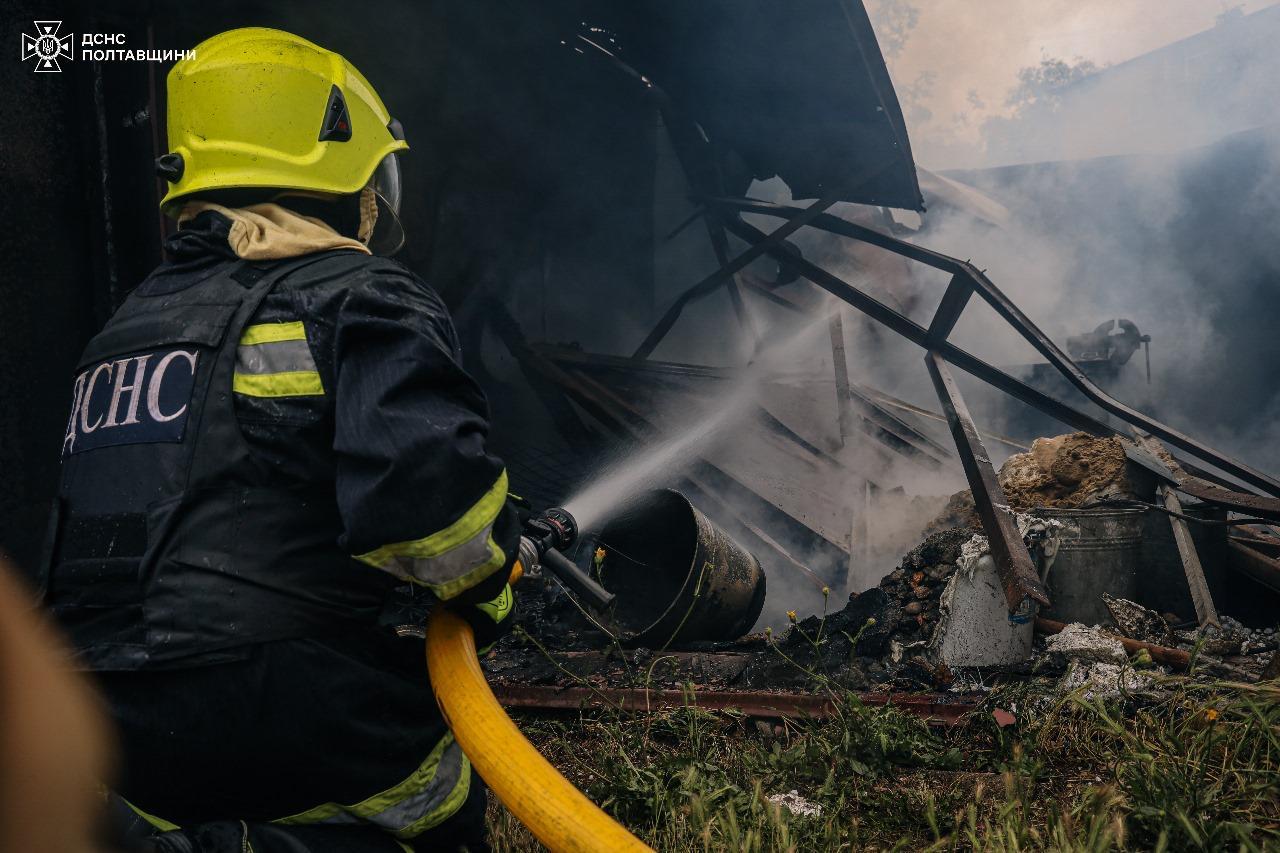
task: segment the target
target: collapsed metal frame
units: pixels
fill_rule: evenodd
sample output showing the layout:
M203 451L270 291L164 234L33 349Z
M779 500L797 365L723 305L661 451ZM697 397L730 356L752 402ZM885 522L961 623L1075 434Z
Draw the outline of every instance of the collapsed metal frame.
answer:
M1022 540L994 468L950 369L952 365L1071 427L1096 436L1119 436L1114 427L1012 376L952 343L948 338L975 293L1090 401L1139 432L1149 433L1253 488L1254 494L1241 493L1232 481L1186 463L1170 466L1127 440L1125 454L1174 488L1201 499L1264 518L1280 521L1280 481L1204 444L1116 400L1100 388L994 284L972 264L844 220L825 211L890 165L889 161L860 164L854 173L832 185L806 209L727 195L710 141L694 119L683 115L663 88L593 40L578 34L574 50L603 62L642 87L663 115L699 208L680 228L703 217L720 267L680 295L636 350L632 358L645 360L673 327L686 305L726 285L739 322L755 333L740 292L750 289L777 303L781 298L766 288L746 288L739 274L753 260L766 255L925 350L925 363L942 406L996 562L1010 612L1017 612L1028 599L1047 606L1049 598ZM950 274L951 279L927 328L799 254L785 239L805 226L863 242ZM746 213L780 218L783 223L768 235L741 218ZM749 244L737 257L728 257L726 230Z
M1197 497L1268 518L1280 519L1280 481L1204 444L1114 399L1089 379L984 273L973 265L850 222L825 212L832 202L830 195L804 209L746 198L720 197L698 199L707 211L714 211L718 222L749 245L749 249L701 281L685 295L705 295L756 257L767 255L926 351L925 363L948 422L1000 575L1009 611L1017 611L1029 599L1046 606L1050 600L1025 548L992 463L950 369L952 365L1070 426L1097 436L1119 436L1116 428L1021 381L952 343L948 338L975 293L1089 400L1135 429L1154 435L1206 464L1249 485L1256 494L1241 494L1232 483L1200 468L1199 477L1181 476L1126 442L1126 453L1170 484ZM951 275L950 282L927 328L785 246L782 239L805 225L872 245ZM690 299L682 298L670 309L633 357L642 359L652 352ZM770 235L742 220L744 212L786 220Z

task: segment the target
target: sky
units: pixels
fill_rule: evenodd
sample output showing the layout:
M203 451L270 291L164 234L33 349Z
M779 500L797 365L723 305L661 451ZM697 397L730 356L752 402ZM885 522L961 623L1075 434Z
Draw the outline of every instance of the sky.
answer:
M875 26L907 118L910 136L919 164L934 169L982 165L980 128L985 118L1009 114L1005 102L1021 68L1037 65L1045 58L1090 60L1097 65L1117 64L1214 26L1219 15L1235 7L1247 13L1275 4L1273 0L939 0L866 0L867 9ZM894 22L900 22L901 47L894 45Z

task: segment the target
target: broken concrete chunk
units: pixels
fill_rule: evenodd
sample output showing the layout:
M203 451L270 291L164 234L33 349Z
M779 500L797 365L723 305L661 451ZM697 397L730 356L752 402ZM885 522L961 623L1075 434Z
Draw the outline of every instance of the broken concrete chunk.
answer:
M962 553L955 571L941 597L939 618L932 639L932 651L940 661L952 667L989 666L1018 664L1030 658L1033 644L1033 627L1030 622L1012 622L1009 618L1007 603L993 559L988 553L971 560ZM986 541L984 537L975 536L971 542Z
M1127 665L1077 659L1073 661L1057 686L1060 693L1067 693L1083 689L1083 697L1090 700L1094 699L1111 700L1121 698L1122 695L1145 691L1151 687L1153 681L1151 677Z
M821 815L822 811L821 805L810 801L798 794L798 790L792 790L788 793L771 795L766 798L769 803L784 807L794 815L806 817L816 817Z
M1124 648L1118 639L1103 633L1098 627L1088 627L1078 623L1073 623L1066 626L1062 631L1047 638L1046 647L1049 651L1059 653L1075 660L1093 661L1102 663L1127 664L1128 658Z

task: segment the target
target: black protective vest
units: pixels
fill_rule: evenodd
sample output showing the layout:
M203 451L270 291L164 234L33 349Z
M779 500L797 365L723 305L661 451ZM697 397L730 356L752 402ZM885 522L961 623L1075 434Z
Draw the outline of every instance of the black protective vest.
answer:
M100 671L195 665L243 656L249 644L284 638L325 635L362 623L373 624L392 579L350 559L336 544L342 529L332 483L284 489L256 459L239 431L231 384L240 334L268 292L283 277L325 257L319 254L266 266L233 261L152 295L132 294L88 346L77 369L73 407L63 447L63 467L45 583L48 602L86 666Z

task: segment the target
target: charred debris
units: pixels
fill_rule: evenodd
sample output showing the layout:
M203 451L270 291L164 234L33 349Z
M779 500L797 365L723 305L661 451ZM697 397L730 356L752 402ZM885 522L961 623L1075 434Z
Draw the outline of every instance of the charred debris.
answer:
M954 722L981 699L983 690L1002 681L1036 679L1052 690L1113 698L1151 686L1155 673L1196 671L1203 678L1241 681L1275 678L1280 636L1256 572L1256 564L1231 557L1241 548L1280 550L1280 539L1267 524L1234 517L1204 502L1171 511L1141 497L1151 485L1150 471L1127 460L1125 441L1076 433L1035 441L1028 452L1009 457L996 479L1008 500L1021 545L1048 594L1064 603L1008 613L997 566L970 491L954 494L925 526L928 535L874 586L809 616L790 611L781 623L735 639L723 613L708 625L706 609L726 580L709 581L704 542L676 557L681 536L667 514L673 500L699 516L704 535L735 552L722 561L728 566L753 559L674 492L657 493L653 499L664 519L659 550L669 552L647 566L646 576L663 601L645 600L636 608L645 626L665 610L666 630L628 631L637 614L590 613L552 584L539 596L526 596L516 639L485 663L498 694L515 707L568 708L594 704L639 710L689 703L736 708L762 716L823 715L822 694L832 685L859 693L866 702L891 702L938 723ZM613 555L601 544L593 552L594 568L609 587L611 570L642 571L637 553ZM760 605L740 590L730 606L736 618L755 618ZM1214 615L1199 610L1191 592L1193 572L1204 582ZM658 553L614 531L613 540L650 558ZM631 518L633 535L655 529L642 510ZM654 577L673 564L685 586ZM1194 541L1183 540L1177 530L1195 525ZM616 607L625 611L636 598L623 594ZM696 611L695 628L677 617ZM707 602L694 598L692 589L705 589ZM1226 614L1239 604L1241 620Z

